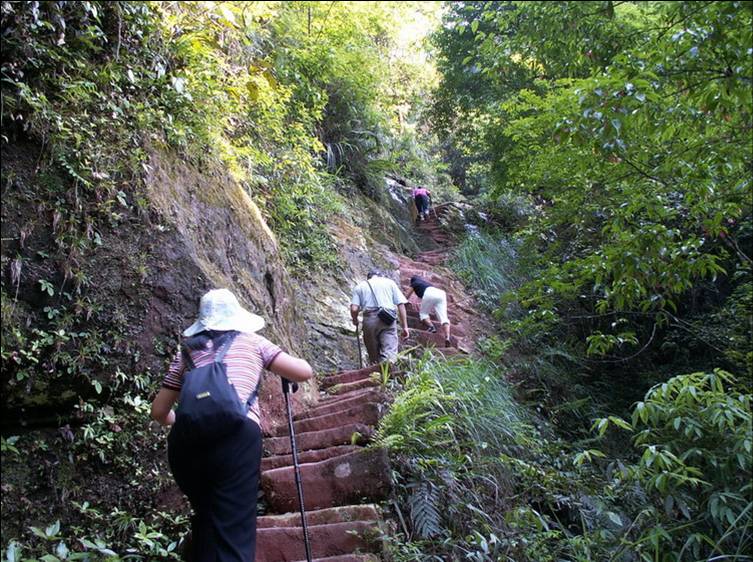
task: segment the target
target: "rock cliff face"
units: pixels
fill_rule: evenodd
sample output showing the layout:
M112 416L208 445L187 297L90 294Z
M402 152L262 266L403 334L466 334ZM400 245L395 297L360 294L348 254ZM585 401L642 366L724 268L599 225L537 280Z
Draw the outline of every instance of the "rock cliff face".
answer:
M306 334L300 309L297 305L294 287L281 259L276 239L265 223L259 210L246 191L232 178L218 167L199 169L167 154L152 152L146 183L149 200L168 239L154 250L155 270L149 278L150 305L145 312L144 342L161 333L170 333L178 337L178 331L192 322L199 296L210 288L226 287L233 291L245 307L265 318L267 324L261 333L293 354L307 355ZM285 422L280 384L270 379L260 388L260 399L265 421L273 427ZM305 400L315 392L315 383L303 385L303 392L296 395L296 399Z
M409 189L392 179L386 179L381 201L377 202L360 194L353 194L349 199L349 210L347 216L333 217L329 227L338 247L339 265L337 269L299 282L298 298L305 319L310 352L310 360L317 371L325 373L343 369L358 367L358 349L349 310L352 288L365 277L370 269L377 267L398 281L400 277L396 274L397 262L391 256L395 253L415 255L419 248L411 228L411 204L409 198Z
M3 278L4 322L44 326L48 310L64 304L61 296L66 290L90 301L96 310L82 324L101 333L102 354L107 355L107 369L92 368L91 379L100 381L105 390L114 370L151 372L152 389L156 389L167 362L176 349L182 330L194 320L200 295L210 288L228 287L247 308L263 316L268 322L262 334L291 352L305 357L322 373L357 365L357 347L348 310L351 289L374 265L390 272L397 266L384 257L391 251L412 254L418 249L408 230L411 221L406 188L389 179L380 204L354 191L346 215L333 217L329 228L338 245L339 268L300 280L292 280L280 256L277 241L247 191L218 165L209 162L197 167L161 150L152 149L146 171L144 201L125 201L118 220L100 220L95 229L101 243L74 258L88 281L74 291L65 269L69 256L55 255L56 237L61 236L53 205L76 206L78 194L65 190L53 204L53 194L44 191L35 156L40 147L15 145L3 150ZM70 416L74 395L87 391L87 381L54 376L47 381L37 380L22 386L3 379L9 395L3 421L6 428L21 419L25 426L57 426L57 415ZM262 386L260 398L269 432L284 422L280 384L271 377ZM311 403L316 392L316 383L308 383L295 397L298 402ZM39 290L39 279L49 280L55 288L54 297ZM23 265L19 275L14 274L14 255ZM52 362L44 367L54 371L58 366Z

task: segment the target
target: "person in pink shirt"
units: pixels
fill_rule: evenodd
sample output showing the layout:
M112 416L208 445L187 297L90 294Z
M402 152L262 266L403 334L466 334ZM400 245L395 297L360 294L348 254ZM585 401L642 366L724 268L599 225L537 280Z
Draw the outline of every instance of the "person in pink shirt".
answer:
M418 186L412 190L412 195L418 214L418 221L425 220L428 218L431 192L423 186Z
M171 363L151 407L151 417L164 426L172 426L168 439L168 457L169 465L178 486L187 496L193 509L191 542L186 555L190 560L227 560L250 562L254 561L256 534L256 507L262 450L261 413L257 398L262 375L265 369L292 382L301 382L313 377L313 371L305 360L289 355L278 346L256 333L266 325L264 319L243 309L234 295L227 288L208 292L201 298L198 320L183 332L186 339ZM245 412L231 431L214 440L209 441L187 431L179 406L178 413L172 409L178 399L191 398L180 393L183 387L192 387L186 375L213 363L216 359L226 367L226 382Z

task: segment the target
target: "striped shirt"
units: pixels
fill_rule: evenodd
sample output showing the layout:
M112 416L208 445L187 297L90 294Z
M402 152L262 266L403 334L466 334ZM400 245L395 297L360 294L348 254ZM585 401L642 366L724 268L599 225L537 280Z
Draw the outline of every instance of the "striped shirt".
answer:
M278 355L282 352L281 348L258 334L240 333L235 338L225 356L223 362L226 366L228 380L235 388L241 402L245 402L256 387L261 379L263 369L267 369ZM187 366L180 351L174 356L161 387L180 392ZM199 350L190 350L191 358L196 368L210 364L214 358L213 344L210 339L205 349ZM257 399L247 415L259 425L261 422L259 404Z

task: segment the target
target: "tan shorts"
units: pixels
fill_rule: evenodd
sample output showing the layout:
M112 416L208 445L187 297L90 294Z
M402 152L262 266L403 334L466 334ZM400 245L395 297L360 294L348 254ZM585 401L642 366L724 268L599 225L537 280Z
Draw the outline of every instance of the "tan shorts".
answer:
M429 319L431 312L434 311L441 324L449 324L449 320L447 314L447 296L444 290L433 287L428 287L424 292L420 308L419 316L421 320Z

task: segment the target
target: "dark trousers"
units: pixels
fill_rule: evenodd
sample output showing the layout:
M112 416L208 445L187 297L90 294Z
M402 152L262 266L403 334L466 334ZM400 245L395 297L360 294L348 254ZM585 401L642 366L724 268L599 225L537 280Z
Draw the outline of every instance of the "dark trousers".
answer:
M259 425L247 418L236 432L216 442L203 445L172 431L168 437L168 457L170 468L179 487L188 498L194 511L192 522L192 540L186 559L198 562L253 562L255 557L256 527L256 505L260 471L262 438Z
M417 209L419 216L428 211L429 205L429 201L428 196L424 195L418 195L414 198Z

